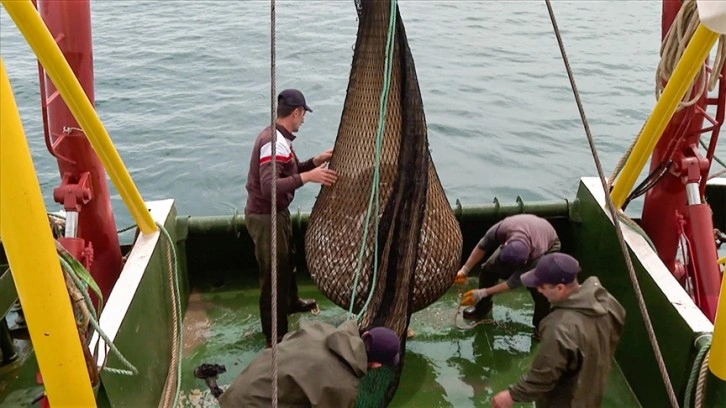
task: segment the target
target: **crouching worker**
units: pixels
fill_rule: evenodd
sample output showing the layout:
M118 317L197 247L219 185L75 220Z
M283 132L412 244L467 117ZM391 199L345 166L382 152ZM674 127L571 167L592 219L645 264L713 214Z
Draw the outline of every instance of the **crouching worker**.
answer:
M477 320L483 318L492 310L493 304L492 296L503 293L521 286L520 277L522 273L534 269L542 255L560 250L560 241L554 228L546 219L530 214L518 214L506 218L491 227L473 250L468 259L457 274L455 282L461 284L465 282L467 274L483 259L488 258L482 265L479 275L479 289L466 292L461 305L468 306L463 313L464 318ZM549 313L550 307L547 299L534 289L529 288L534 304L534 312L532 322L535 329L535 338L537 338L540 321Z
M376 327L360 334L355 320L348 320L337 328L321 322L305 322L299 330L289 333L277 346L278 378L278 407L301 407L340 408L355 407L360 379L370 370L385 366L396 366L399 360L400 340L393 330L382 327ZM267 348L259 354L219 398L221 408L239 408L270 407L272 399L272 370L271 349Z

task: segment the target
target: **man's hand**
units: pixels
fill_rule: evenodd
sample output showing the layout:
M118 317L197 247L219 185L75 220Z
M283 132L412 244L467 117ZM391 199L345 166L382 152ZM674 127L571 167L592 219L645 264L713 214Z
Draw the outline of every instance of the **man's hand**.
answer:
M469 268L465 265L464 264L458 272L457 272L454 283L457 284L464 284L466 280L467 275L469 271Z
M337 175L335 171L327 168L323 164L307 172L300 174L301 180L305 183L309 182L313 182L321 184L325 186L330 186L337 181Z
M471 306L476 304L483 298L487 296L487 292L486 288L482 288L484 289L479 289L471 290L465 293L460 303L461 306Z
M492 406L495 408L510 408L514 406L514 402L510 394L509 389L504 391L500 392L493 397L492 402Z
M331 159L333 153L333 149L332 148L326 150L317 156L313 157L313 162L315 166L319 166L327 162Z

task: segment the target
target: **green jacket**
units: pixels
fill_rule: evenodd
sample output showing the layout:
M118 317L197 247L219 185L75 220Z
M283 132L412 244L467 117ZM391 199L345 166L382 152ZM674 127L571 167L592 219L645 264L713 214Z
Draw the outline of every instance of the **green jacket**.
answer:
M536 401L536 407L582 407L591 408L600 406L615 350L622 333L625 316L625 311L619 303L600 283L595 276L586 280L577 291L561 302L552 304L552 311L541 323L541 342L529 372L509 388L512 398L519 402L527 402Z
M307 322L302 324L299 330L289 333L277 347L278 375L278 404L279 408L318 407L345 408L354 406L356 401L359 381L367 372L367 355L355 321L349 320L337 328L320 322ZM241 408L270 407L272 396L272 375L271 349L266 349L234 380L230 386L219 398L219 403L222 408Z

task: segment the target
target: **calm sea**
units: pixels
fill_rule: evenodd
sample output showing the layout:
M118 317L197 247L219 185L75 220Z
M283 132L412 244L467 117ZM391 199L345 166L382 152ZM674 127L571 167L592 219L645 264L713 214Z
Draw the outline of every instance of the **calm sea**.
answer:
M180 214L223 215L244 207L246 172L254 136L269 122L269 3L265 1L98 1L92 2L96 101L98 112L145 200L175 197ZM400 8L416 64L426 112L432 156L450 201L461 200L464 205L487 204L497 195L503 203L513 203L518 194L526 200L543 200L573 197L580 176L596 174L544 1L464 1L400 0ZM608 173L640 128L654 103L654 77L660 41L660 1L555 1L554 8L604 166ZM347 85L358 21L353 1L277 1L277 90L293 86L304 91L313 110L295 142L298 155L308 157L334 144ZM56 163L44 148L36 60L5 11L0 12L1 53L12 83L49 211L60 208L51 199L52 189L60 182ZM318 187L307 186L299 190L293 206L305 211L311 209ZM132 222L115 189L111 185L118 226Z

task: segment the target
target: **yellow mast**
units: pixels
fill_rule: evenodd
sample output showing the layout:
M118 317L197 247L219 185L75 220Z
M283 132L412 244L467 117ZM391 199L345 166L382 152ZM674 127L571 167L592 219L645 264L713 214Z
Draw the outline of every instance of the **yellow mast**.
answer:
M18 296L21 302L49 402L53 407L74 406L96 406L95 400L63 274L61 270L40 189L10 83L0 57L0 234L10 265Z

